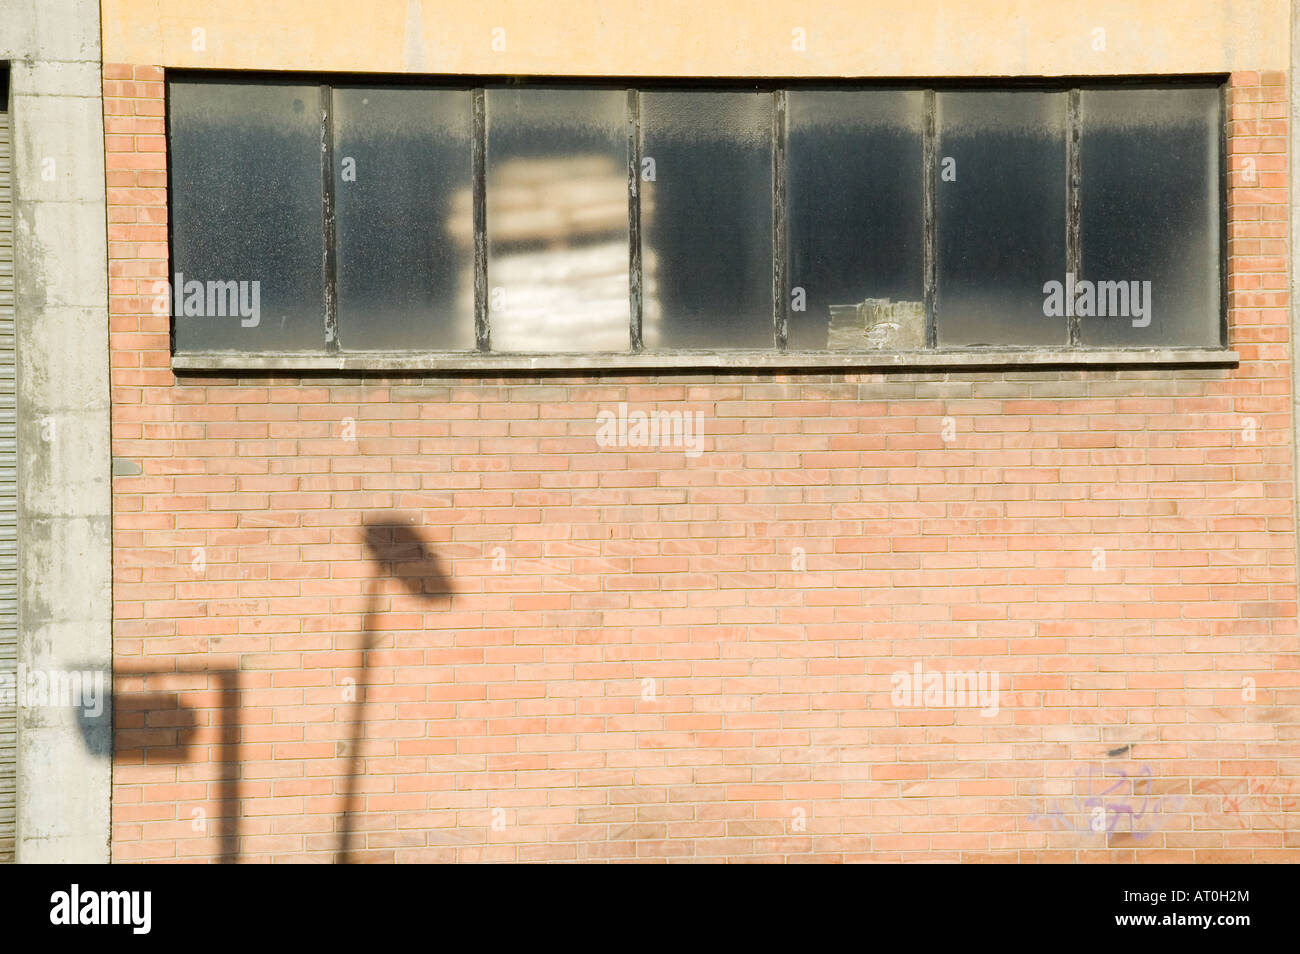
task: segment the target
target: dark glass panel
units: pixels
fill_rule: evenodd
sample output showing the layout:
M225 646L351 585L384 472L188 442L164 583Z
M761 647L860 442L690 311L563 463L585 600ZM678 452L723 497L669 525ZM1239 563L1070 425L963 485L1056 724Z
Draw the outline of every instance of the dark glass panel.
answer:
M1219 178L1220 94L1216 88L1087 90L1081 92L1081 272L1087 284L1079 293L1092 293L1091 315L1080 314L1081 342L1088 346L1136 347L1213 346L1220 345L1220 207Z
M282 350L324 350L324 301L320 93L317 86L265 82L179 82L169 84L169 111L173 278L180 272L184 283L176 292L175 342L177 351L219 349L258 352Z
M790 259L788 285L802 290L804 302L788 301L788 345L791 350L911 350L925 347L923 288L924 201L923 192L924 92L903 90L843 91L795 91L788 93L787 209Z
M347 350L471 350L475 347L472 194L472 97L468 90L363 87L335 89L333 102L339 327L341 346Z
M772 144L773 98L771 93L701 90L644 92L641 97L642 171L653 169L653 181L642 180L642 234L644 277L643 337L646 349L773 349L772 290Z
M936 179L937 247L937 329L939 346L1062 346L1068 344L1068 318L1047 314L1045 284L1066 280L1066 139L1067 93L1029 90L940 92L936 96L938 142Z

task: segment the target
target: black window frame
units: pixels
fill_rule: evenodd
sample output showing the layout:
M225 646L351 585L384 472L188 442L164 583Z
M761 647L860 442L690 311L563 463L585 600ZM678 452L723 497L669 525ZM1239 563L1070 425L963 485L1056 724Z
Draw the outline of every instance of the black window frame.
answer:
M316 85L320 91L322 216L325 238L322 261L325 292L321 350L268 353L251 350L176 350L174 313L171 317L170 351L177 366L203 367L205 356L222 358L221 367L258 366L294 367L294 360L353 359L383 363L386 357L416 368L421 357L443 358L462 367L494 367L493 359L518 359L517 366L558 367L618 367L620 359L664 357L671 366L742 366L741 358L757 358L756 364L780 368L782 358L803 359L792 364L816 364L819 356L838 366L880 366L899 354L926 357L977 356L982 353L1058 356L1065 365L1093 354L1138 355L1167 350L1200 353L1191 363L1236 363L1229 349L1228 133L1228 75L1220 73L1089 77L863 79L785 78L746 79L567 76L536 77L244 71L177 68L165 72L169 280L175 270L171 117L171 92L174 83L241 81ZM935 114L936 93L947 91L997 91L1031 89L1067 93L1069 104L1066 133L1067 171L1065 186L1067 269L1079 273L1081 183L1079 169L1081 123L1079 103L1081 90L1187 88L1217 89L1218 123L1218 342L1199 346L1091 347L1082 344L1078 316L1070 317L1068 345L938 346L936 304L938 133ZM486 212L486 130L485 89L511 86L621 88L627 93L630 349L596 352L555 352L550 362L545 354L491 350ZM339 328L337 308L337 237L334 219L333 90L337 86L444 88L471 91L474 257L474 350L435 352L414 348L385 352L347 350L347 330ZM788 135L785 94L797 90L864 92L886 89L918 90L924 94L923 147L924 238L923 257L925 348L917 351L789 349L788 333L791 291L786 175ZM643 349L642 240L639 177L641 159L640 94L654 90L712 90L768 93L772 98L772 347L761 349ZM978 366L978 361L962 360L964 366Z

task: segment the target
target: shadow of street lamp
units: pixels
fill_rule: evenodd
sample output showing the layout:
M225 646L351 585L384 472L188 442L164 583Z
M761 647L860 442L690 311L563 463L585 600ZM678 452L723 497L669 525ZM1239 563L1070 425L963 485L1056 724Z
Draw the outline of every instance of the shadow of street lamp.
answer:
M398 581L407 593L419 599L431 601L440 596L449 596L452 591L449 577L442 569L437 556L412 525L413 520L404 520L400 514L390 513L365 521L363 541L367 555L381 570L380 580L390 577ZM351 862L356 818L359 802L360 748L364 731L369 675L369 656L377 641L371 622L379 615L379 592L371 592L362 627L362 655L352 721L353 732L349 748L349 768L345 778L340 842L335 861L342 863Z

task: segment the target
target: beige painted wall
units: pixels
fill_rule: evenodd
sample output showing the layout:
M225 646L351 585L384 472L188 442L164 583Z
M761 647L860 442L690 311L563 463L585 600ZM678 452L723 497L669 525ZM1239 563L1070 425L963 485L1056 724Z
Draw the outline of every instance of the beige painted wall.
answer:
M1288 69L1290 13L1286 0L758 0L102 0L105 62L189 67L434 73L713 76L872 76L1057 75L1220 72ZM803 30L804 50L799 49L797 30Z

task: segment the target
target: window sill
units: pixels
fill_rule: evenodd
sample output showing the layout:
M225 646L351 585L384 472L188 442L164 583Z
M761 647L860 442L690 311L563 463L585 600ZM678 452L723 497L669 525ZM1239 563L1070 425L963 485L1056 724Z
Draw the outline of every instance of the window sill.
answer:
M210 351L173 354L171 367L177 371L225 371L248 372L272 371L415 372L569 371L811 369L884 371L895 370L1189 366L1237 366L1241 357L1234 350L1215 348L1118 349L979 349L974 348L886 353L801 352L779 353L764 351L555 354L372 352L330 354L298 352L256 353Z

